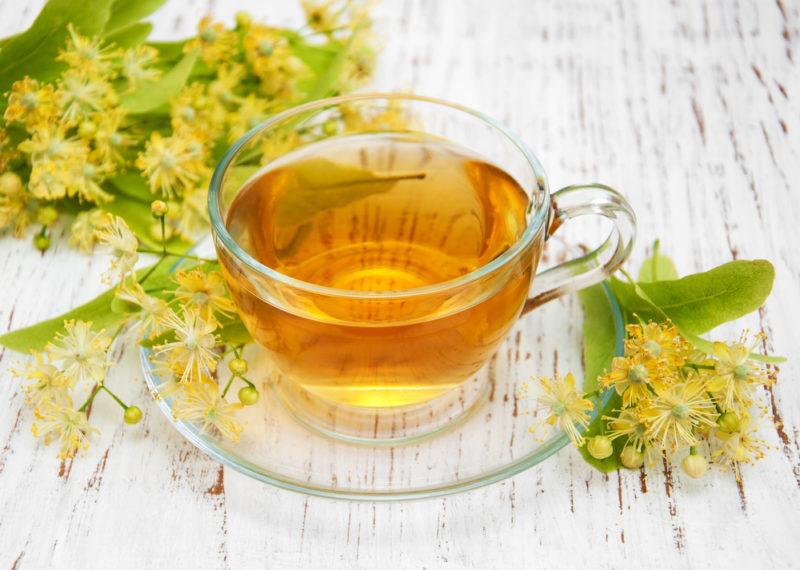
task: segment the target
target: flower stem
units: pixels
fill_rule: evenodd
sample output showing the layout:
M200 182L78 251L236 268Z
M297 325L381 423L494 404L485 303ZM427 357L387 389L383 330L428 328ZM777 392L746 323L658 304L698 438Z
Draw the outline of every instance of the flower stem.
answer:
M104 390L107 393L121 406L123 410L125 410L130 406L128 406L115 394L103 384L100 384L100 388Z
M230 388L233 381L236 376L232 375L229 379L222 393L222 398L226 398L225 397L227 393Z
M136 250L140 253L147 253L163 255L164 257L169 256L183 258L200 261L212 263L216 263L218 261L215 259L210 259L183 253L175 252L170 251L165 249L164 251L147 248L139 248Z
M98 383L93 389L91 393L78 410L78 412L84 412L86 409L92 402L97 394L103 386L102 383Z
M162 255L153 265L143 277L138 280L139 284L143 284L146 280L146 279L152 275L152 274L160 264L160 263L166 258Z

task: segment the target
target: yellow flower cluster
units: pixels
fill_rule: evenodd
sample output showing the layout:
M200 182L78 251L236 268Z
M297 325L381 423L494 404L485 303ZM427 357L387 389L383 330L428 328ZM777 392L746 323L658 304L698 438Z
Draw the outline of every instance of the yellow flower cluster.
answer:
M370 32L369 3L356 0L339 0L303 4L309 20L302 34L256 23L244 13L237 14L234 29L206 17L199 22L196 36L184 44L184 52L200 56L186 85L170 102L169 116L128 116L123 103L126 96L145 84L158 80L167 64L156 47L145 43L125 50L99 38L84 37L69 25L66 44L56 59L66 67L55 81L47 84L25 76L11 86L0 132L0 169L8 175L0 180L0 232L7 229L20 237L31 223L36 222L38 208L58 200L70 199L81 207L109 205L119 192L111 177L141 174L153 195L170 201L170 214L165 220L167 236L177 235L189 242L198 239L208 228L206 196L212 170L222 145L233 142L272 114L306 98L314 78L301 57L302 50L324 45L346 50L342 70L328 88L340 92L351 89L368 77L374 65L374 39ZM70 243L89 252L98 240L95 231L101 229L99 213L75 221ZM7 132L24 132L26 139L11 147ZM37 247L47 248L47 223L43 225ZM159 226L150 237L161 238Z
M601 387L615 390L621 406L603 419L603 431L585 441L588 453L598 459L604 459L616 451L622 464L629 468L637 468L660 457L683 456L682 465L685 472L692 477L702 477L710 462L733 470L738 479L740 464L753 462L763 456L765 443L756 437L754 416L758 410L754 400L756 389L772 381L764 367L750 358L755 343L747 346L745 336L733 343L715 342L712 354L706 354L692 346L671 323L653 323L628 325L624 356L613 358L610 370L600 378ZM597 394L578 395L573 377L539 380L544 395L539 398L540 407L546 409L546 423L557 424L577 446L583 445L582 429L587 427L593 405L589 399Z
M74 410L72 394L73 390L85 392L91 385L102 386L108 365L107 355L112 339L104 330L94 331L91 322L70 320L64 323L64 331L56 336L41 352L35 352L33 360L10 368L12 375L27 382L24 387L27 403L33 409L36 420L32 427L35 436L41 436L47 444L57 440L60 444L59 457L65 459L74 457L76 453L87 448L90 435L98 430L88 423L87 405Z

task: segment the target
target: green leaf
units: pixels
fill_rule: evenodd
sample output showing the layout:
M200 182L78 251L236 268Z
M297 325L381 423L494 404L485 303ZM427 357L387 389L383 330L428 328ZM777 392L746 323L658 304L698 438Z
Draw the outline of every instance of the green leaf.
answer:
M678 280L639 284L651 301L684 331L699 334L746 315L762 306L771 291L774 279L774 268L768 261L762 260L747 261L739 260L722 265L706 272L690 275Z
M121 194L132 199L148 205L156 198L150 190L148 185L144 178L137 172L132 170L127 170L121 174L108 179L117 191L116 194Z
M583 336L584 374L583 392L591 392L597 389L599 376L610 367L611 359L622 352L622 347L617 345L616 328L623 323L615 323L614 316L608 296L603 286L597 285L578 292L584 313ZM605 407L602 408L592 423L588 426L584 436L591 437L600 433L603 428L602 416L609 414L620 407L621 399L615 392ZM590 455L584 445L579 451L588 463L603 472L613 471L619 467L618 457L621 446L610 457L602 460L597 460Z
M656 252L652 256L648 257L643 263L638 274L638 283L646 283L667 280L677 280L679 275L671 258Z
M418 172L387 176L382 176L371 171L335 162L318 156L305 161L300 168L293 172L286 191L276 210L276 221L282 225L300 225L312 218L320 211L343 206L373 194L387 192L400 180L425 178L425 172Z
M338 91L336 85L341 78L342 72L348 56L352 39L345 44L335 41L321 45L308 44L298 36L290 36L290 42L295 54L309 69L314 76L298 83L299 88L306 93L306 100L316 100L334 94Z
M249 332L241 320L236 315L235 317L222 324L221 328L216 331L216 333L222 341L228 344L247 344L253 340Z
M591 392L597 389L598 377L604 373L609 367L612 359L617 353L616 328L612 311L606 291L602 285L597 285L579 291L579 296L584 314L583 333L583 347L584 375L583 392Z
M110 16L110 7L113 0L96 0L80 2L73 0L49 0L28 30L16 36L5 44L0 52L0 93L4 93L10 89L12 83L26 76L45 81L50 81L56 78L65 65L55 60L58 52L65 44L67 36L67 25L71 22L82 35L92 36L101 34ZM6 101L2 99L1 106L5 107Z
M186 54L178 63L157 80L144 83L132 92L122 97L120 102L130 114L142 114L164 108L168 111L168 103L185 86L194 66L198 56L197 51Z
M43 321L28 327L10 332L0 336L0 344L15 351L26 352L33 350L41 350L53 339L56 334L64 332L63 321L71 319L91 321L96 330L105 329L109 331L123 319L125 315L112 311L112 303L115 297L115 289L110 289L88 302L57 317ZM161 276L168 271L168 264L163 263L153 273L151 278ZM141 277L149 270L151 266L137 270L137 276Z
M107 36L105 39L120 48L132 48L137 46L144 42L152 30L152 24L148 23L136 23Z
M154 12L165 3L166 0L113 0L110 16L104 30L106 35L120 31L133 25Z
M183 54L183 50L188 40L178 40L180 41L168 42L148 42L147 45L153 47L159 52L159 60L162 62L167 62L179 59Z

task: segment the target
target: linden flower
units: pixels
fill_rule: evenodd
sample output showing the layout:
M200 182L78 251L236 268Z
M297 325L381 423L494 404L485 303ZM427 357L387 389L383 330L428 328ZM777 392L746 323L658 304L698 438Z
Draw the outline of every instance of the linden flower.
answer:
M622 396L624 406L628 407L636 404L651 397L650 385L656 388L664 386L664 376L658 365L658 361L645 359L640 354L632 357L614 357L612 361L612 370L601 378L601 383L606 387L613 385L617 393Z
M159 78L161 74L161 70L151 67L156 63L158 56L158 50L149 46L141 45L132 49L126 50L123 55L121 65L121 74L128 82L131 89L146 81L153 81Z
M96 208L91 210L80 212L76 217L70 228L70 233L69 244L77 248L84 253L90 254L98 240L98 230L106 226L112 222L113 218L111 214L102 210Z
M10 368L11 374L16 378L29 380L28 384L23 387L28 405L33 408L39 408L45 401L63 405L71 405L72 401L68 391L71 386L70 379L57 368L45 359L45 354L34 352L35 361L28 362L23 365Z
M106 355L112 339L104 330L97 332L93 331L91 322L68 320L64 322L65 332L57 334L54 340L45 347L51 361L59 362L63 374L69 382L71 386L89 380L96 382L100 382L104 379L107 366Z
M347 7L342 5L336 0L302 0L301 3L307 19L309 27L316 32L329 32L338 26L339 19Z
M215 370L219 356L214 350L217 340L213 333L216 328L216 324L202 318L197 310L186 308L180 316L171 311L162 321L165 328L174 330L176 337L175 341L156 346L153 350L157 356L165 358L173 370L180 371L180 383L198 382L210 376Z
M190 241L198 239L207 229L209 224L207 194L206 186L202 185L201 186L184 194L182 207L181 207L176 229L181 236Z
M689 344L680 336L678 329L674 325L651 322L643 326L639 325L627 325L628 338L625 342L625 348L626 354L642 354L647 358L659 360L671 367L679 367L685 362Z
M208 93L210 97L226 107L239 103L240 97L235 94L235 90L240 84L245 75L245 70L243 66L239 64L227 64L220 67L217 72L217 79L208 84Z
M594 407L593 403L587 399L581 398L576 391L575 386L576 381L572 373L568 373L563 379L558 376L552 379L544 377L538 379L544 394L538 398L539 408L547 411L548 415L545 421L551 425L558 423L559 428L565 432L575 446L580 447L583 443L583 438L577 427L587 428L590 417L590 412Z
M69 24L67 28L69 35L66 47L59 53L57 60L65 62L70 67L88 74L93 74L97 76L111 76L113 60L118 57L119 53L112 45L102 46L102 41L99 37L91 39L78 34L73 25Z
M74 172L81 160L68 158L64 159L56 159L42 158L32 162L32 167L28 185L29 192L37 198L52 200L64 197L72 193Z
M124 283L116 292L116 297L121 300L138 306L141 310L138 316L139 326L142 332L149 330L150 334L156 336L165 330L164 319L169 315L170 311L168 304L164 300L147 294L139 283L131 280Z
M647 446L648 439L646 434L647 430L647 426L640 417L630 410L621 410L618 417L608 416L604 416L604 419L608 421L610 430L606 434L611 440L621 437L626 437L626 445L631 446L638 451L640 451Z
M18 121L23 122L28 130L39 125L54 121L56 117L55 95L53 86L49 84L41 84L37 81L26 76L21 80L14 82L8 95L8 104L4 116L6 123L12 123Z
M43 437L47 445L57 440L60 444L60 450L58 455L59 459L69 459L74 457L79 451L87 449L89 445L89 436L93 433L99 433L98 429L90 425L85 412L78 411L70 407L51 402L44 402L37 410L37 419L31 428L35 437Z
M37 126L34 130L31 137L19 144L18 148L23 152L29 155L32 162L62 159L75 159L84 160L90 151L85 142L75 137L67 137L65 125L49 124Z
M120 281L133 271L138 259L138 240L122 218L114 216L111 222L97 231L98 244L109 249L112 257L111 265L104 277L105 282L113 282L115 278Z
M136 165L148 179L149 186L153 192L159 192L167 198L171 198L199 180L206 170L204 163L199 157L195 145L197 141L192 138L186 133L176 133L170 137L163 137L157 132L153 132L145 149L137 158Z
M105 110L107 106L115 104L117 100L116 93L110 85L104 80L92 75L88 75L79 71L72 70L64 72L59 81L56 95L61 112L62 119L69 125L73 125L101 111Z
M212 321L215 317L216 312L228 317L234 310L234 305L227 295L227 288L220 272L212 271L207 273L199 269L188 271L179 271L174 278L179 284L175 291L175 297L183 304L198 311L201 317Z
M158 384L154 388L151 393L155 399L168 398L180 393L182 393L184 386L180 383L179 378L166 359L158 359L151 356L150 359L153 365L152 371L155 378L159 380Z
M225 28L222 23L212 21L211 17L207 16L199 21L197 38L185 44L184 52L189 52L199 48L201 59L208 65L214 65L220 62L229 60L235 51L237 38L235 34Z
M647 436L659 442L663 449L674 449L684 445L696 445L698 441L695 433L695 428L706 426L714 426L718 415L714 404L706 394L705 386L702 382L690 381L662 391L641 411L641 416L648 425Z
M87 162L81 165L77 165L73 173L71 183L68 189L68 195L72 196L77 195L80 201L86 201L94 203L101 203L113 201L113 196L102 189L99 183L110 173L110 169L108 165L98 165Z
M721 445L711 454L712 460L725 468L731 468L734 472L737 480L741 480L740 463L752 463L762 458L766 447L766 442L754 437L756 430L749 417L745 415L741 418L739 428L732 433L726 433L718 429L716 433Z
M198 422L201 430L208 433L215 431L234 442L238 441L243 430L243 426L234 418L234 414L244 406L240 402L230 404L219 394L217 385L212 382L203 382L197 384L186 386L183 395L175 405L175 414L176 418L186 421Z
M737 403L747 405L752 399L754 385L764 384L767 379L761 365L749 359L750 354L761 337L759 335L753 345L749 347L744 344L744 336L740 341L729 344L718 342L714 343L714 355L717 359L713 378L709 382L709 390L718 397L721 407L725 410L733 410Z
M236 112L230 115L229 120L229 127L228 138L229 142L233 143L251 129L258 125L266 116L267 112L267 102L263 99L251 93L244 99Z
M26 191L22 182L18 175L12 172L4 172L0 177L0 230L13 227L14 235L20 237L30 222L29 201L29 195Z
M99 115L92 138L95 150L93 154L98 162L121 164L125 162L123 151L135 143L132 137L120 130L126 113L122 108L117 107L105 111Z

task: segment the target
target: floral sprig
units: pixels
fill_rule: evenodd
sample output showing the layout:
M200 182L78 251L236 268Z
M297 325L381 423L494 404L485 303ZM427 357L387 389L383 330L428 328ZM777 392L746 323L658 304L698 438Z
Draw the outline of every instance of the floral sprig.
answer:
M600 378L601 387L615 391L620 398L621 406L602 418L602 432L585 439L581 432L587 425L600 393L581 394L576 390L574 376L538 379L543 395L538 398L539 406L546 411L545 424L557 424L578 447L584 446L594 459L604 459L615 453L615 444L619 444L618 454L622 465L630 469L636 469L661 457L682 457L681 466L687 475L697 478L706 472L709 462L732 470L739 479L741 464L754 462L763 456L767 444L755 435L758 420L763 412L755 400L758 388L771 385L775 380L766 366L750 358L753 348L764 336L758 333L753 344L748 345L745 336L734 342L714 342L711 355L697 349L671 323L650 322L627 325L624 355L613 359L610 370Z
M174 412L177 419L195 422L203 429L237 441L244 428L234 415L244 406L255 404L260 396L255 384L246 377L248 366L241 354L242 342L230 344L220 332L224 322L232 322L233 305L216 261L169 251L164 230L156 263L139 276L134 269L140 254L154 252L142 247L123 219L114 216L98 234L97 241L110 254L110 270L104 277L114 284L114 302L125 315L113 334L94 329L91 322L76 320L65 321L64 327L42 351L34 351L32 360L15 366L11 373L23 381L26 400L36 419L32 430L47 443L57 440L60 444L59 458L71 458L89 446L91 435L100 431L88 422L88 410L98 394L105 393L122 408L124 422L135 425L142 417L141 408L123 402L106 384L110 351L114 341L126 330L134 331L140 344L152 340L153 365L166 385L160 386L159 393L174 398ZM155 270L169 257L187 259L190 265L167 279L157 278ZM223 354L234 354L228 365L232 375L224 387L218 385L215 372ZM153 201L152 214L162 228L169 209L163 201ZM233 382L239 380L243 385L238 392L238 402L227 402L226 397ZM80 405L73 404L81 394L86 396Z
M0 107L5 109L0 126L0 228L21 238L32 223L40 226L32 241L42 252L52 244L50 228L61 216L74 216L69 243L88 253L99 239L95 230L108 223L108 213L123 217L139 239L151 244L158 242L160 227L141 225L150 202L158 197L170 202L165 235L191 243L209 229L205 199L212 170L226 146L272 114L308 99L351 90L367 79L374 67L375 49L367 3L356 0L302 2L308 21L298 32L254 22L246 13L237 14L235 27L228 28L206 16L199 22L196 37L170 44L142 43L121 47L100 35L88 37L69 24L66 42L54 61L64 69L52 82L23 77L13 83Z

